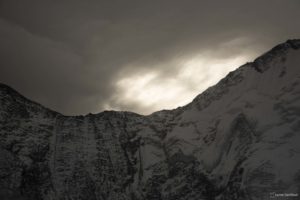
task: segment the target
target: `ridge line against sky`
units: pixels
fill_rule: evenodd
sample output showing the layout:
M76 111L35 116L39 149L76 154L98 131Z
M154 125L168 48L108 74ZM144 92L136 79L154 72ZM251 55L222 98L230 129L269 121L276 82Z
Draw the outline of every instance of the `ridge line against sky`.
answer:
M300 12L299 14L300 2L295 0L286 0L244 1L230 0L225 2L215 1L170 0L162 1L85 1L74 0L48 1L29 0L25 1L9 0L0 0L0 81L10 85L29 98L63 114L74 115L100 112L105 109L126 110L143 114L148 114L158 110L175 108L189 102L208 87L215 84L229 72L243 64L252 60L279 43L300 36Z

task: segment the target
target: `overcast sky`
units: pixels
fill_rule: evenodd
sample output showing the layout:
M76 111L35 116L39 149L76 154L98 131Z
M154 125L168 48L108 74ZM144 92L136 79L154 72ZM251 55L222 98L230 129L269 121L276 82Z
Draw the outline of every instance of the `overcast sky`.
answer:
M169 109L186 104L208 87L214 84L229 72L248 61L252 61L256 57L277 44L293 38L300 38L300 0L228 0L224 1L210 0L138 0L134 1L124 0L47 0L0 0L0 82L10 85L27 97L63 114L72 115L102 112L106 109L125 110L146 114L162 109Z

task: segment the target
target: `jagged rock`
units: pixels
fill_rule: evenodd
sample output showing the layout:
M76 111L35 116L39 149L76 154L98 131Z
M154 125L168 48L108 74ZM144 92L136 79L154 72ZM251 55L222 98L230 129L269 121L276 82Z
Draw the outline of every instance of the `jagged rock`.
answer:
M176 200L218 199L223 200L269 199L271 192L285 193L284 192L300 193L300 115L300 40L289 40L277 46L251 63L247 63L235 71L230 73L216 85L208 89L197 97L188 105L172 110L164 110L145 116L127 112L106 111L95 115L91 114L84 116L64 116L27 99L8 86L0 84L0 199L61 200Z

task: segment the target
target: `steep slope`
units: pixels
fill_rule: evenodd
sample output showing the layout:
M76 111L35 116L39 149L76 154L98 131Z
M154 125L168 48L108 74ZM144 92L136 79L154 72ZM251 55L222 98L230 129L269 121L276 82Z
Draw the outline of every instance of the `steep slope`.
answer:
M300 40L290 40L277 46L251 63L247 63L235 71L230 73L216 85L208 89L197 97L188 105L172 110L159 111L148 116L143 116L128 112L103 112L95 115L77 116L64 116L27 99L6 85L0 84L0 199L40 199L107 200L156 199L169 200L178 199L182 200L215 199L231 200L236 199L270 199L270 193L300 193L300 100Z

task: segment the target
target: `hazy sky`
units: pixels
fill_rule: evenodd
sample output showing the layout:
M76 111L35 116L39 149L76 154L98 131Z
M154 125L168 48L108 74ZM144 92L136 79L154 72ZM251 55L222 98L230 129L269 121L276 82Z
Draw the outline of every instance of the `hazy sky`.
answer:
M294 0L206 0L138 0L134 1L126 0L47 0L0 0L0 82L10 85L27 97L61 113L70 115L77 114L98 113L105 109L126 110L147 114L160 109L176 108L189 102L198 94L240 65L253 59L275 45L291 38L300 38L300 0Z

